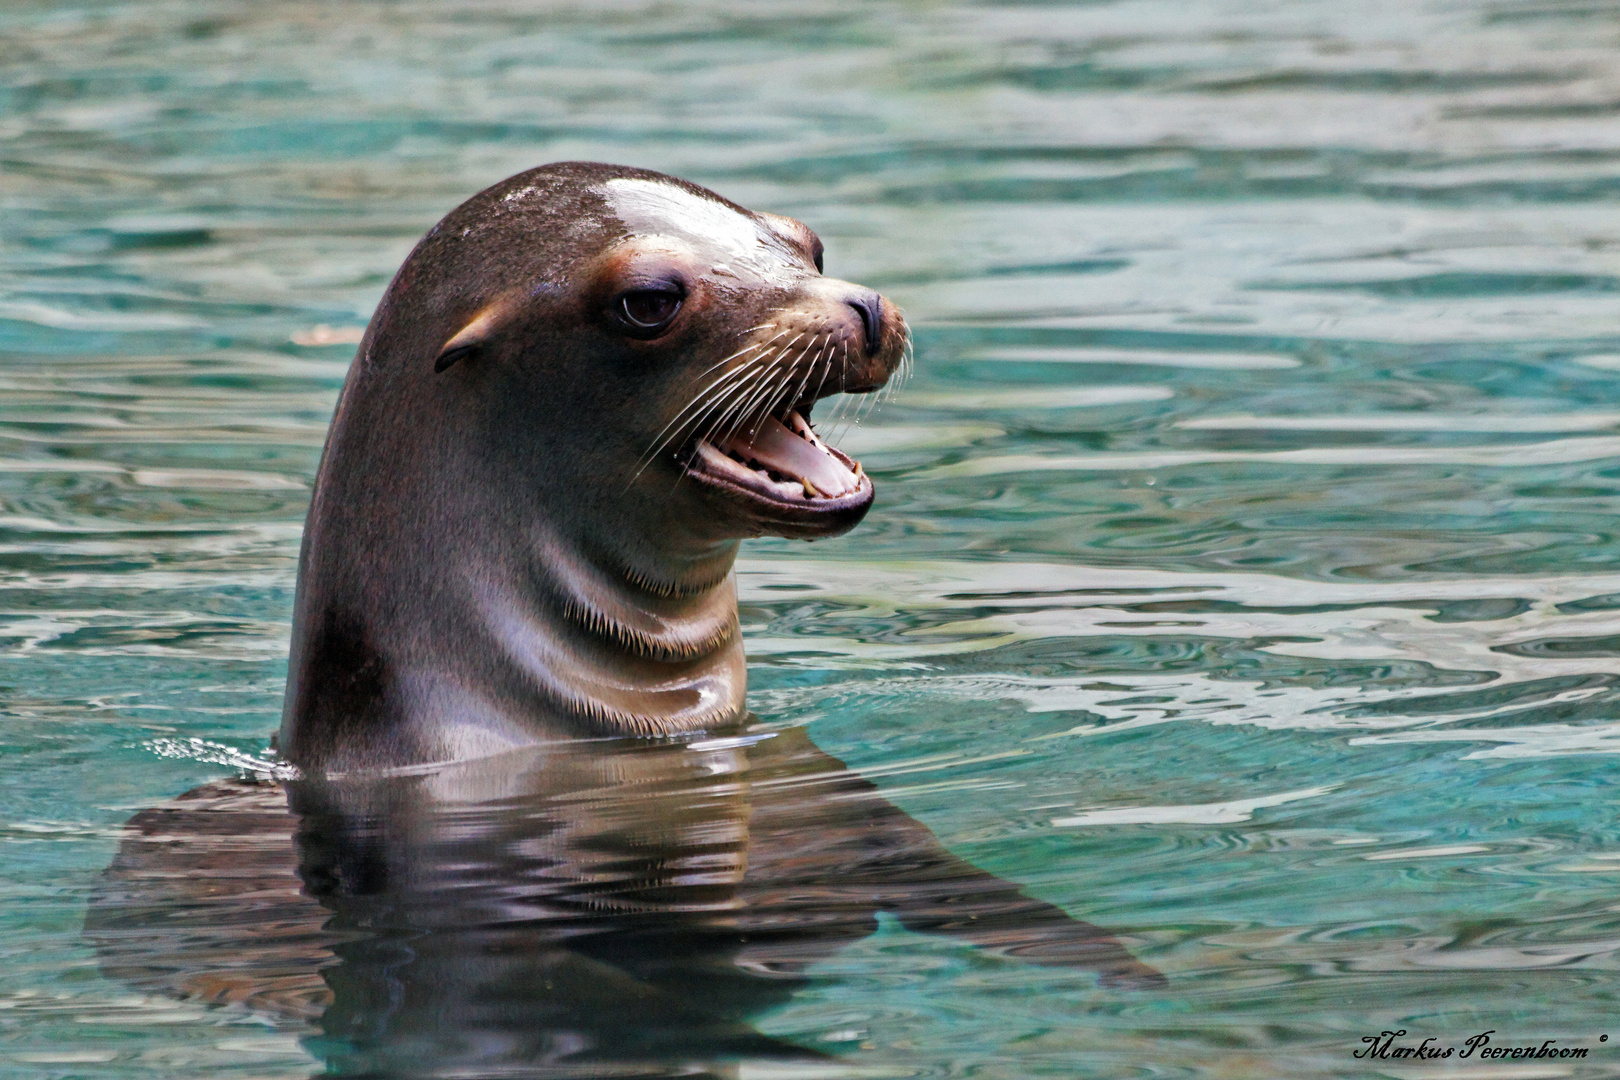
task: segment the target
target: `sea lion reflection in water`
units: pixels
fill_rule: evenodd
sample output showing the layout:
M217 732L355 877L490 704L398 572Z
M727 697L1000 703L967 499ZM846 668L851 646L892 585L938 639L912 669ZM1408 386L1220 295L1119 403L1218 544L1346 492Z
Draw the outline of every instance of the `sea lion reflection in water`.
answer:
M821 242L796 220L750 212L692 184L643 170L577 163L536 168L488 189L452 212L413 251L378 306L341 396L315 488L303 548L280 751L304 776L285 785L220 781L137 817L87 921L110 973L208 1001L241 1001L316 1025L316 1049L343 1073L401 1076L698 1075L740 1058L814 1056L752 1030L746 1018L789 997L808 964L875 930L877 914L1039 964L1093 968L1110 984L1153 985L1159 978L1106 933L966 863L797 729L767 731L743 711L745 673L732 568L740 538L762 535L814 538L846 532L871 506L873 485L856 462L819 439L808 421L819 398L880 389L903 362L909 335L896 308L872 291L821 275Z

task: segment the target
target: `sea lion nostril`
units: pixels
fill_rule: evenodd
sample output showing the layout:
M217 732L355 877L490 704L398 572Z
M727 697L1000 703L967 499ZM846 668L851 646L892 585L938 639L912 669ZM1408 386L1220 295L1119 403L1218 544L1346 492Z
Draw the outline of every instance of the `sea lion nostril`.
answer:
M881 296L874 291L868 290L847 302L859 315L863 323L865 349L868 355L876 354L880 346L881 334Z

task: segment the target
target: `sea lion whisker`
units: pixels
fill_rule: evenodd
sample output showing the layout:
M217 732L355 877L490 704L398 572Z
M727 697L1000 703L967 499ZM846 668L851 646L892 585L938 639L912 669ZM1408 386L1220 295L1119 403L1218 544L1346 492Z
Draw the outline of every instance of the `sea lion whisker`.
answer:
M794 391L793 395L784 399L782 392L786 390L794 372L798 367L812 346L820 338L818 333L802 346L794 357L780 368L781 380L776 386L767 388L769 391L754 410L758 417L753 421L756 428L766 417L775 413L777 409L784 405L791 407L797 400L808 380L809 371L808 367L798 389Z
M703 438L711 438L714 431L751 397L759 381L767 377L772 367L781 356L782 349L778 348L769 353L753 358L746 367L749 378L745 384L739 387L730 388L721 395L721 399L730 399L724 410L714 417L714 421L704 434Z
M661 438L691 413L695 416L700 416L713 404L713 392L728 381L735 381L747 373L752 366L768 358L762 357L755 357L721 374L700 390L694 398L656 437ZM722 398L726 391L721 391Z
M662 443L654 448L647 460L640 466L629 482L634 483L658 456L662 452L672 445L681 432L677 431ZM683 430L689 429L695 436L697 441L705 441L709 436L700 430L706 418L705 414L700 414L694 418ZM681 470L677 474L674 486L678 486L681 480L685 478L685 470ZM739 393L746 388L733 390ZM734 392L728 390L728 394Z
M758 383L758 390L748 398L747 403L720 442L727 442L750 420L754 418L761 400L774 400L770 395L772 388L771 373L777 370L777 364L809 331L805 331L794 337L791 341L776 352L769 367L760 376ZM790 378L791 368L791 361L783 371ZM756 427L763 416L753 422Z
M733 361L738 359L748 353L762 347L762 343L755 343L744 347L731 354L698 374L694 378L699 380L708 376L713 372L722 368Z
M737 412L723 436L717 440L717 444L724 444L740 434L746 436L751 432L756 433L764 415L768 414L769 409L761 406L772 400L777 384L773 377L775 373L775 370L762 376L756 384L754 392Z
M730 430L725 437L716 437L719 431L735 421L740 422L746 417L751 406L761 388L766 385L770 376L770 367L764 367L754 374L753 378L730 400L725 409L718 413L704 435L704 439L718 446L730 438Z
M632 482L655 460L690 428L694 430L702 425L707 415L737 389L733 387L723 390L712 398L706 396L691 403L661 431L641 458L637 471L631 478ZM733 370L716 380L706 389L706 393L725 381L740 381L747 372L747 364L742 368Z
M858 400L855 407L853 422L855 426L859 426L863 419L869 417L875 409L878 395L873 393L866 393Z
M753 350L765 347L787 333L789 331L783 331L774 337L766 341L748 344L699 373L696 377L700 379L733 360ZM767 323L744 332L746 334L774 327L775 323Z
M766 357L758 357L749 364L748 378L729 388L718 397L714 409L709 410L710 421L705 429L701 427L702 417L694 429L700 442L707 442L718 449L730 440L736 429L750 414L753 402L758 399L761 388L768 388L773 364L781 357L779 352ZM724 438L715 438L715 432L728 423L734 415L737 419ZM676 485L686 476L683 472L676 477Z
M807 353L812 344L817 346L817 358L805 366L803 375L792 397L787 403L790 408L797 406L798 401L802 399L803 393L807 389L810 377L814 372L819 361L820 352L824 345L818 345L823 339L823 335L818 334L801 352L799 357L795 361L796 366Z
M755 419L761 400L768 400L774 385L773 377L777 371L777 365L773 363L771 367L761 373L750 389L750 394L738 403L738 407L732 411L735 419L731 419L724 435L716 439L711 435L708 440L718 445L729 442L741 429L745 429L752 422L756 428L759 421ZM778 355L775 360L782 359Z
M838 442L849 430L849 419L845 418L849 410L849 403L855 398L846 390L840 390L838 397L838 405L833 405L833 414L829 420L833 423L842 425L833 430L833 442ZM842 368L839 372L839 386L849 385L849 342L846 338L842 344Z
M755 357L719 375L694 395L692 400L663 431L659 433L660 438L672 426L690 411L701 407L710 393L718 386L764 357ZM699 380L713 371L751 351L768 346L769 342L751 344L739 350L707 369L698 376Z
M777 408L785 406L791 410L796 407L808 385L809 379L814 372L817 361L813 360L803 366L803 374L791 395L777 403L775 396L771 397L772 405L765 410L765 415L774 414ZM787 383L792 377L792 370L800 366L812 347L816 347L819 355L821 346L816 344L822 340L822 334L816 334L799 352L785 370L781 389L786 389Z
M897 378L891 378L875 396L879 405L892 401L899 387L901 380ZM902 364L904 356L904 349L909 347L909 334L902 352Z
M891 399L909 380L914 365L914 347L912 339L908 333L904 341L896 378L891 379L888 385L893 388L890 393Z
M699 442L705 442L717 448L723 446L729 439L729 435L724 438L716 438L716 432L732 422L733 416L740 422L746 415L749 404L755 398L759 386L769 378L769 369L760 368L747 383L728 394L728 400L723 409L717 409L707 425L698 436Z
M836 392L837 401L833 403L823 420L824 427L832 433L829 441L836 442L838 438L840 419L847 406L849 395L841 389ZM840 343L841 363L840 388L847 382L848 356L848 345L847 340Z
M755 358L717 378L705 389L704 395L690 405L662 431L632 478L632 482L665 450L690 429L692 433L701 428L709 415L724 405L728 399L745 392L752 384L748 377L764 358ZM736 384L711 395L712 391L728 380ZM687 413L692 414L683 420Z
M677 414L653 440L655 448L671 429L682 422L690 412L700 416L706 408L709 396L716 388L762 358L756 357L733 369L729 370L712 381L695 395L690 403ZM701 379L717 369L750 352L768 347L771 343L788 332L784 331L766 341L752 343L741 348L699 374L697 378ZM775 323L766 323L749 331L772 328ZM654 458L658 450L653 450Z
M885 404L893 399L894 394L898 387L898 381L892 378L887 380L879 391L871 395L872 399L870 412L874 414Z
M710 395L725 382L738 378L765 357L755 357L717 377L695 395L694 399L675 416L654 438L653 447L648 456L648 461L654 459L668 441L672 441L678 433L683 422L701 422L701 417L714 403ZM727 363L747 352L770 343L766 342L748 346L727 357L721 364ZM672 428L676 432L666 441L665 436L671 433ZM704 374L714 370L718 363L707 370ZM720 393L721 399L730 391Z
M722 384L741 375L757 363L769 363L772 357L762 354L723 374L701 390L690 404L679 413L654 440L655 449L650 453L654 459L662 449L661 443L673 441L673 436L668 440L663 439L668 431L691 411L694 425L701 425L701 417L711 407L709 395ZM754 343L738 351L705 371L703 375L749 351L766 348L789 332L785 330L766 341ZM722 401L731 391L727 390L719 394ZM766 329L773 327L775 323L761 324Z
M747 418L762 389L769 385L774 363L777 358L773 356L770 361L751 374L752 378L732 395L726 407L714 416L713 421L703 433L702 438L718 447L729 439L735 431L735 426L723 437L717 438L715 433L734 420L740 423Z
M820 400L824 395L827 382L831 375L832 338L829 334L818 357L818 363L822 363L822 377L818 384L816 394L816 400Z
M869 405L864 415L868 418L875 416L881 409L886 400L882 388L878 391L869 395Z
M815 363L820 365L822 370L822 377L818 383L817 388L813 401L818 401L823 397L827 382L831 375L832 336L828 334L817 356Z

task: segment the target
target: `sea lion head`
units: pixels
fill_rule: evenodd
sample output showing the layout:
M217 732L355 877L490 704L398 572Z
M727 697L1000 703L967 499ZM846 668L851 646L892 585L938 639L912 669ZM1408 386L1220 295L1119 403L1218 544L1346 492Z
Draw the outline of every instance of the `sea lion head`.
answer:
M808 227L791 218L751 212L703 188L659 173L567 162L521 173L458 207L424 242L402 272L412 304L436 312L442 333L431 353L401 359L422 375L427 393L469 398L481 435L514 456L512 477L541 476L560 498L551 517L596 552L610 551L648 581L678 589L693 582L668 564L671 548L691 550L712 542L766 534L811 539L841 534L859 521L873 502L873 483L856 462L819 438L809 425L814 404L830 394L876 391L894 375L908 347L907 325L894 305L870 289L822 275L822 243ZM434 267L427 280L415 272L417 262Z
M412 251L380 301L341 395L311 505L302 559L281 750L298 763L421 761L470 756L514 742L543 704L581 720L585 730L616 734L689 732L741 714L745 678L731 571L740 538L765 535L814 539L848 531L872 505L873 482L853 459L821 440L810 424L816 402L832 394L873 392L891 380L910 347L901 313L873 290L823 275L821 241L794 219L749 211L701 187L648 170L569 162L523 172L478 194L448 214Z

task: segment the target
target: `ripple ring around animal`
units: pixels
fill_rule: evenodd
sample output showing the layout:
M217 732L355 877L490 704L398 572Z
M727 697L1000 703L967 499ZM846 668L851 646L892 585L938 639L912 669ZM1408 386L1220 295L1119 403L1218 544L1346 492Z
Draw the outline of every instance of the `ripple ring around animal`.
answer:
M878 391L905 365L910 335L896 306L869 289L823 276L821 241L800 221L746 210L701 187L651 171L567 162L523 172L471 198L434 227L404 262L366 331L337 406L304 531L280 752L301 774L288 782L221 780L136 816L86 918L107 974L202 1002L245 1004L307 1030L332 1067L367 1075L706 1075L707 1062L814 1054L759 1034L745 1020L801 986L807 964L876 929L876 914L1032 963L1094 969L1111 985L1150 987L1163 981L1111 935L953 856L931 833L795 728L770 728L748 715L733 566L740 539L763 535L817 539L850 530L873 503L873 484L857 462L819 437L809 419L821 398Z

